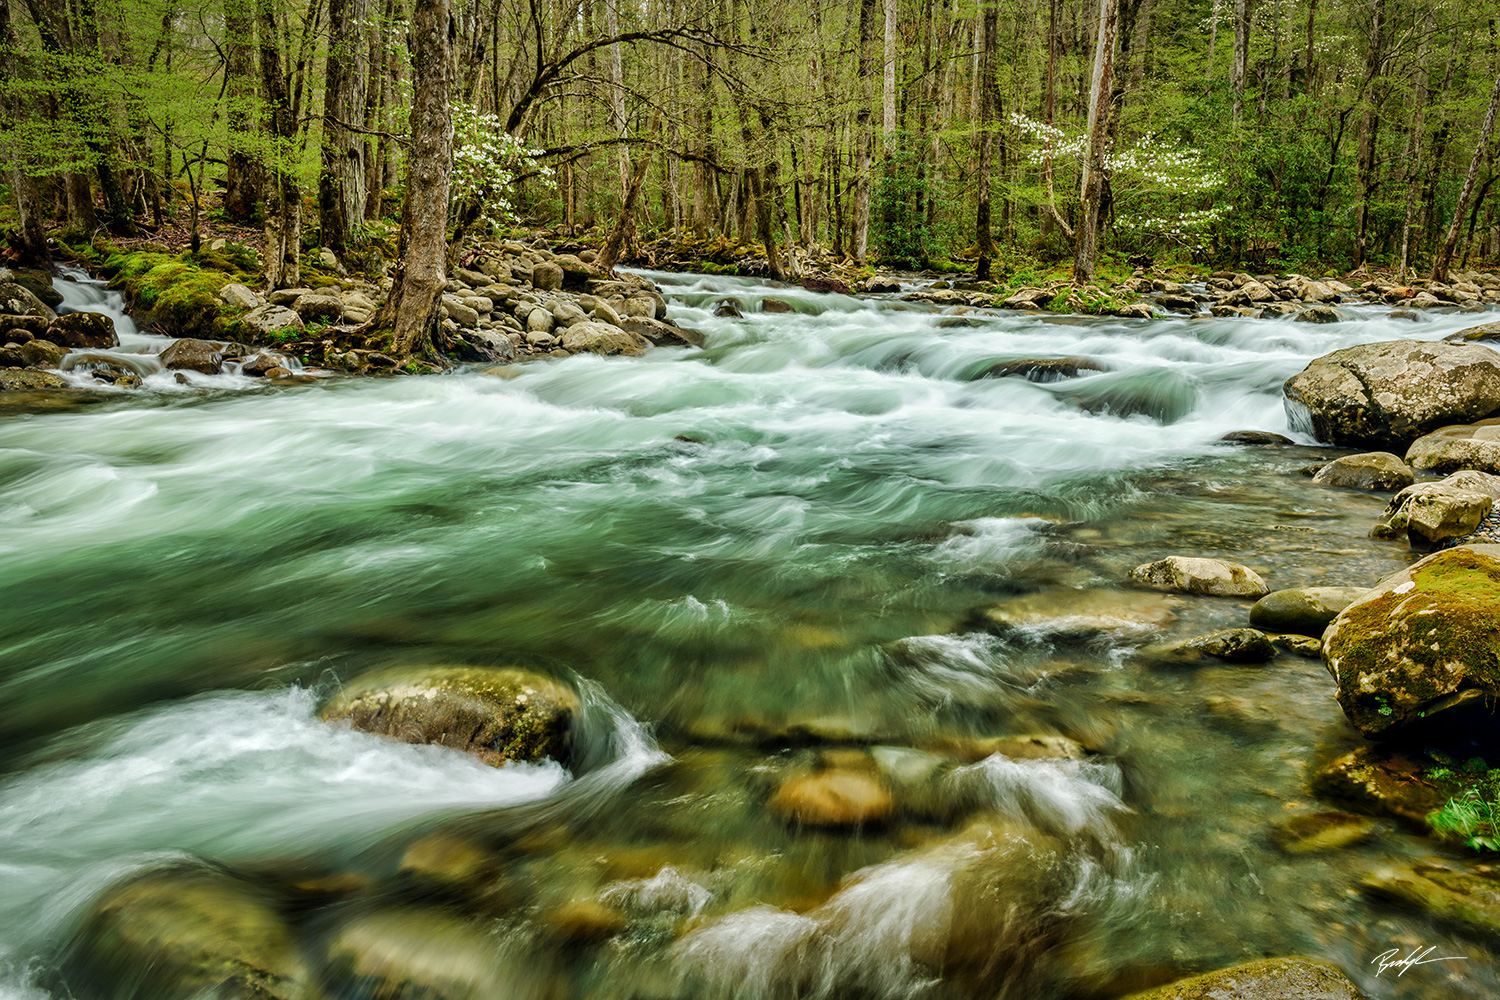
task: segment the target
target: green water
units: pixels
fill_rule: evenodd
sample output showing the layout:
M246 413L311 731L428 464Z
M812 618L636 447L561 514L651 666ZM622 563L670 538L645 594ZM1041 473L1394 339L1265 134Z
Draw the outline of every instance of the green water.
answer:
M897 303L766 289L748 281L663 277L676 319L707 334L706 349L531 363L502 378L482 373L266 389L245 378L147 378L147 388L71 409L21 402L0 420L0 742L0 997L151 996L138 969L101 957L80 924L98 893L138 872L207 867L270 901L322 996L380 996L370 954L449 978L422 995L556 997L1112 997L1165 978L1263 955L1305 953L1336 961L1374 997L1493 997L1500 979L1486 946L1362 897L1352 887L1379 862L1442 852L1390 823L1351 849L1292 857L1273 846L1276 825L1323 807L1304 792L1310 768L1360 744L1342 717L1321 664L1284 655L1265 667L1166 668L1135 655L1133 642L1071 646L974 630L974 610L1011 595L1055 588L1117 587L1133 565L1173 553L1227 557L1261 569L1273 587L1367 583L1407 561L1403 548L1364 537L1384 498L1312 487L1297 471L1329 454L1311 447L1236 450L1213 443L1227 430L1287 430L1278 387L1310 358L1359 341L1440 335L1470 323L1454 315L1413 327L1371 311L1342 324L983 316L975 329L938 329L939 315ZM390 742L318 723L315 706L339 680L381 665L428 663L520 664L574 682L586 703L575 766L488 768L453 752ZM868 770L896 788L895 818L851 833L788 824L767 802L786 778L827 764ZM1055 386L972 377L999 360L1084 354L1112 370ZM477 875L444 883L412 875L408 848L437 833L477 856ZM986 738L1066 735L1092 752L1083 760L1012 760L983 753ZM1166 639L1245 623L1247 601L1182 599ZM1375 976L1377 953L1430 944L1459 960ZM710 306L727 293L748 304L746 320L713 319ZM752 305L764 293L793 301L798 313L762 316ZM609 921L579 930L580 905ZM129 335L126 349L155 350L153 337Z

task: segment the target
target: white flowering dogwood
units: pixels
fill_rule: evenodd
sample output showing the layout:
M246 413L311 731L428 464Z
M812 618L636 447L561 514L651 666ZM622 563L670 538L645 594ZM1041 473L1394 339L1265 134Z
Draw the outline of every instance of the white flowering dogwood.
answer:
M1200 150L1171 142L1153 133L1143 134L1132 146L1108 152L1105 165L1110 174L1115 205L1115 226L1118 230L1185 243L1195 243L1198 235L1223 218L1232 206L1218 202L1201 207L1228 182L1224 171L1213 165ZM1027 162L1042 166L1050 156L1054 162L1081 164L1087 153L1087 136L1013 112L1008 120L1013 128L1038 145L1026 153Z
M503 119L495 115L482 113L470 105L455 103L452 107L454 134L450 203L455 209L470 203L478 208L476 226L494 233L515 222L515 207L511 199L518 178L523 174L532 174L549 186L553 183L554 169L535 161L543 153L505 131Z

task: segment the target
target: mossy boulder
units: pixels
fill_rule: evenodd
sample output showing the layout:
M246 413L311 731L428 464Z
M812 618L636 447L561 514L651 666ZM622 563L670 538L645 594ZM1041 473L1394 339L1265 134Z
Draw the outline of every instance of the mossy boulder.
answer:
M1324 961L1302 957L1285 957L1259 960L1193 977L1130 995L1126 1000L1281 1000L1363 1000L1364 996L1340 969Z
M157 871L110 889L90 908L65 966L69 986L80 995L101 997L182 998L210 995L227 1000L299 1000L313 996L307 970L292 933L271 898L253 886L214 871Z
M0 391L27 391L61 389L68 385L63 378L54 373L33 368L7 368L0 371Z
M13 316L30 316L41 317L49 321L56 317L53 311L27 288L13 280L0 280L0 313Z
M1250 609L1250 622L1252 626L1269 632L1290 633L1306 636L1321 636L1337 614L1367 592L1365 587L1314 587L1278 590L1263 597Z
M327 721L347 721L355 728L412 743L436 744L466 752L495 767L507 762L534 762L549 758L566 763L569 757L571 729L580 707L577 694L555 681L521 669L466 666L419 666L391 668L356 677L320 709L320 717Z
M148 313L159 327L174 336L219 339L223 334L225 304L220 295L221 290L235 279L236 274L203 266L191 254L173 255L148 252L114 252L107 257L103 269L112 275L111 286L122 290L134 308ZM206 263L231 266L231 261L208 257Z
M1422 719L1460 689L1475 688L1488 695L1500 694L1500 546L1463 546L1439 552L1383 580L1376 588L1338 614L1324 636L1324 663L1337 682L1336 696L1350 721L1367 737Z
M1500 410L1500 353L1479 344L1456 344L1409 341L1390 341L1351 347L1318 358L1284 384L1284 405L1292 427L1308 430L1320 441L1347 447L1365 447L1394 451L1403 450L1419 437L1443 426L1483 419Z
M217 374L222 370L223 356L215 345L202 340L185 338L174 342L161 352L160 361L165 368L173 370L188 370L210 375Z
M103 349L118 346L119 342L113 319L107 315L91 312L75 312L61 316L51 323L45 334L46 339L71 349Z

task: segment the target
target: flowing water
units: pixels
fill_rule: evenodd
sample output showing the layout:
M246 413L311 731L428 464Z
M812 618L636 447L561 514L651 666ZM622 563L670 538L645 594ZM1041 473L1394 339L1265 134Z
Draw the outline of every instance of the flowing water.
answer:
M81 923L99 893L144 870L215 873L272 901L323 995L460 997L1112 997L1168 977L1266 955L1307 953L1336 961L1376 998L1495 997L1500 975L1485 945L1359 895L1359 877L1382 861L1443 853L1434 843L1384 822L1370 839L1333 853L1283 854L1272 835L1288 819L1325 809L1305 792L1311 768L1357 745L1320 663L1283 655L1266 667L1169 667L1133 652L1140 639L1067 646L1041 632L998 637L973 627L974 611L1016 593L1118 587L1131 566L1175 552L1226 557L1258 567L1274 587L1367 583L1408 561L1404 548L1364 537L1384 497L1314 487L1298 473L1327 448L1227 448L1216 439L1234 429L1288 431L1279 386L1313 357L1360 341L1438 337L1479 320L1455 314L1404 324L1372 306L1333 326L1225 319L1145 321L974 313L967 328L923 305L807 293L737 279L655 275L677 321L705 332L705 349L656 349L640 360L581 356L487 372L269 388L235 374L178 381L153 361L165 340L134 331L114 296L85 281L59 280L68 306L113 312L145 388L97 390L77 406L28 396L0 417L0 976L0 997L151 996L137 971L91 951ZM569 680L585 698L575 765L489 767L449 750L396 743L318 722L315 707L342 678L392 663L519 664ZM851 832L788 824L766 804L781 781L826 765L877 774L896 794L895 818ZM1005 359L1089 356L1109 370L1050 385L977 376ZM1246 601L1180 599L1167 639L1245 623ZM994 755L995 737L1068 737L1091 751L1084 759ZM454 843L473 870L417 877L413 850ZM1376 976L1375 955L1421 945L1455 960ZM746 319L715 319L711 307L727 294L746 304ZM766 294L794 304L790 315L754 311Z

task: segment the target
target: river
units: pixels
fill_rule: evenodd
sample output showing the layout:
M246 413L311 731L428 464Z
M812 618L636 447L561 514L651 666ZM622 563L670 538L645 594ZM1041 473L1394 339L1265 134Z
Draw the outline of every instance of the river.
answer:
M175 379L148 359L166 341L136 332L114 295L81 280L58 280L69 306L113 312L148 385L101 392L85 405L13 404L0 421L0 997L150 996L127 974L77 960L80 921L100 892L130 874L164 866L213 866L272 895L327 996L378 996L374 978L326 957L348 923L391 913L435 930L396 949L462 979L429 995L545 997L1112 997L1166 977L1266 955L1307 954L1334 960L1374 998L1489 998L1500 994L1500 969L1483 946L1353 891L1362 873L1385 861L1444 852L1392 823L1340 852L1287 855L1273 844L1276 825L1322 807L1305 792L1310 768L1356 746L1321 663L1283 655L1266 667L1163 668L1133 654L1134 643L1061 646L1042 636L998 638L972 627L973 610L1029 590L1119 586L1131 566L1173 553L1224 557L1263 569L1272 587L1368 583L1406 562L1404 548L1364 537L1384 497L1313 487L1298 471L1331 455L1287 427L1279 386L1311 358L1351 344L1403 337L1434 339L1480 320L1455 313L1407 323L1369 306L1330 326L1275 320L968 315L971 327L893 296L852 299L728 278L656 274L676 320L707 335L704 349L655 349L639 360L580 356L487 372L271 387L237 375ZM391 663L521 664L570 681L584 693L583 750L571 772L555 764L491 769L455 752L392 742L319 723L314 709L341 678ZM767 811L768 790L797 767L854 754L911 792L896 820L852 834L794 827ZM507 902L483 905L397 877L404 850L435 829L490 845ZM962 839L977 815L1027 831L1049 859L1007 862L1004 921L965 895L979 855ZM1086 760L969 758L944 748L1030 734L1067 736L1093 751ZM1052 384L975 377L1001 360L1062 354L1095 358L1110 370ZM1184 600L1171 638L1245 624L1246 601ZM578 898L606 903L624 924L585 942L547 915ZM1456 959L1378 975L1377 954L1421 945ZM1293 434L1296 447L1233 448L1217 439L1242 428ZM747 318L715 318L713 304L736 295ZM339 877L354 889L323 894L295 887ZM963 962L964 938L990 941L982 960ZM755 311L767 294L793 304L792 314Z

